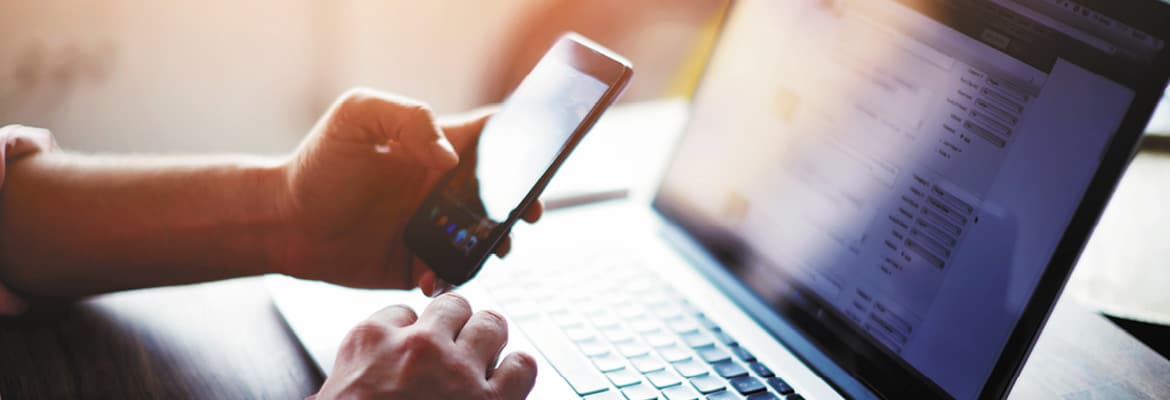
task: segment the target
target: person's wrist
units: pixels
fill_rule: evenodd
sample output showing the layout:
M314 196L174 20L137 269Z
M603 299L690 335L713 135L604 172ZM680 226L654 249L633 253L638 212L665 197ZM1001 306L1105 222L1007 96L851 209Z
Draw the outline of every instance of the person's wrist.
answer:
M281 164L267 170L264 174L269 182L271 194L270 198L273 203L270 207L276 213L275 225L276 233L269 238L268 245L268 273L289 275L289 245L293 225L292 220L292 211L294 203L292 199L292 190L289 183L289 175L291 171L291 160L284 160Z
M263 252L263 259L260 274L274 273L287 274L288 256L288 246L290 234L290 191L288 183L288 161L273 165L261 166L251 169L252 180L259 189L264 215L260 247Z

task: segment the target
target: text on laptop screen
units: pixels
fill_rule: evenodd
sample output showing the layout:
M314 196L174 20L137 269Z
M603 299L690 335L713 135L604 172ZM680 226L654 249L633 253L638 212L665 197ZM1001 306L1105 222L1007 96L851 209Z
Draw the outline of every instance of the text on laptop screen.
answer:
M1109 18L1064 0L1006 1L742 1L735 6L695 102L691 121L659 193L706 226L696 236L719 236L743 249L732 272L777 310L809 303L833 312L844 324L831 333L856 340L941 391L958 398L974 398L982 388L1092 178L1104 151L1136 94L1125 78L1141 74L1165 43L1114 20L1111 31L1076 22L1083 17Z

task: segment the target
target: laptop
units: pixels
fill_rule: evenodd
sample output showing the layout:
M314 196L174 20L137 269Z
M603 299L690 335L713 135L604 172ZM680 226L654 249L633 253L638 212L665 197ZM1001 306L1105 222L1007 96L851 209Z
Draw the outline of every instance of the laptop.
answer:
M733 3L690 110L686 126L665 166L651 199L614 201L556 211L534 226L517 228L516 251L505 260L493 260L474 281L460 289L477 308L501 309L509 321L511 336L507 351L522 350L537 356L540 372L532 398L652 399L1006 398L1115 184L1133 154L1170 73L1170 6L1155 0L1016 0L786 1L746 0ZM285 319L325 374L345 330L388 303L426 304L417 293L361 291L274 277L269 286Z

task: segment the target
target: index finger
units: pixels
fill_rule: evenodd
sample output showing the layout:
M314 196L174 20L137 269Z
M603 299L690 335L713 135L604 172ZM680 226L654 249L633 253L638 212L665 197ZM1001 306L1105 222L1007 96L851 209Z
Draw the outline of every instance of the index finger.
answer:
M417 324L428 328L453 340L457 338L459 333L472 315L471 307L467 300L457 293L446 293L432 300L420 317Z
M493 113L492 109L478 109L460 115L445 117L439 121L441 129L453 145L457 152L463 154L470 149L470 147L476 143L488 120L492 117Z

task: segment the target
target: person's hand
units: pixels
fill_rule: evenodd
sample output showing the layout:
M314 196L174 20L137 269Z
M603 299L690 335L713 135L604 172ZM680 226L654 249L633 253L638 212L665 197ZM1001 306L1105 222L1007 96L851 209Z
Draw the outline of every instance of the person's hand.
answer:
M383 309L355 327L343 341L331 374L315 397L319 400L348 399L481 399L504 400L525 398L534 386L537 371L535 361L525 353L511 353L496 363L507 340L507 327L503 317L491 311L481 311L473 314L466 300L455 294L445 294L434 299L420 317L406 306L393 306Z
M409 289L418 286L429 295L435 291L435 277L432 271L407 250L402 237L406 223L441 176L458 164L458 153L470 152L487 118L486 114L440 123L426 105L412 100L367 90L355 90L341 97L319 121L283 169L288 188L276 205L287 227L286 239L277 253L277 271L300 278L322 280L353 287ZM537 204L523 216L526 221L533 222L540 217L541 205ZM506 240L497 251L501 256L508 251L509 244Z

